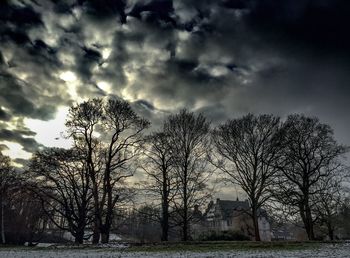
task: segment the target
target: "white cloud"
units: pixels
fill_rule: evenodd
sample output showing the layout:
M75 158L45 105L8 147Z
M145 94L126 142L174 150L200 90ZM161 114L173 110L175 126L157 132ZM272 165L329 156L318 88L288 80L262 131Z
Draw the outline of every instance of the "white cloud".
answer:
M77 80L77 78L75 74L73 72L69 71L64 71L66 72L63 72L59 75L60 79L64 80L66 82L73 82Z
M7 156L11 157L11 159L27 159L31 158L31 153L24 151L22 145L21 145L18 143L7 141L1 141L1 144L4 144L9 148L4 150L1 153ZM19 164L14 164L17 165Z

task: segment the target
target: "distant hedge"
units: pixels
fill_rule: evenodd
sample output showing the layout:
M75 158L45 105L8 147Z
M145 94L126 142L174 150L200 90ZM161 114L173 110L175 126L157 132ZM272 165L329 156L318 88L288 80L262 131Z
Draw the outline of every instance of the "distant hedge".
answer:
M238 231L235 231L230 230L226 231L222 231L216 232L217 231L212 231L208 234L203 235L201 238L202 241L217 241L221 240L230 241L246 241L250 240L250 238L242 233Z

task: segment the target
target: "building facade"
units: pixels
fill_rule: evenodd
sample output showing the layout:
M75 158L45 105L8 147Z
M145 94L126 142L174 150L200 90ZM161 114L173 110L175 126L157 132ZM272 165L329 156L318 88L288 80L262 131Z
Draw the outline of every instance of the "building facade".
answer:
M239 232L249 237L254 241L254 230L252 220L248 213L250 210L250 206L248 201L240 201L237 199L236 201L228 200L223 200L217 199L216 202L211 201L208 206L203 216L203 224L208 231L214 231L218 232L223 231L234 231ZM260 209L258 220L259 227L260 237L262 241L271 241L271 228L268 219L266 211Z

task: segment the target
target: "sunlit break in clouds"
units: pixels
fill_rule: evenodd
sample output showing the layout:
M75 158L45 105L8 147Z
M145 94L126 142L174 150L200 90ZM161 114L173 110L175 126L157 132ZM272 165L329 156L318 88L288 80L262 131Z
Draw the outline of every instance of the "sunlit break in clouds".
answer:
M77 79L76 75L73 72L69 71L65 71L67 72L62 72L59 77L66 82L73 82L77 80Z
M288 0L284 1L264 0L175 0L112 0L88 1L80 0L46 1L0 1L0 150L14 159L17 165L24 164L36 150L45 147L69 147L71 143L64 137L65 129L64 124L69 107L74 103L96 97L106 97L111 96L127 100L140 115L150 120L155 129L166 115L182 108L204 113L214 124L249 113L270 113L284 117L291 113L303 113L310 116L318 116L322 122L330 124L334 129L337 140L343 144L350 144L350 115L350 86L350 37L348 32L350 4L349 0Z

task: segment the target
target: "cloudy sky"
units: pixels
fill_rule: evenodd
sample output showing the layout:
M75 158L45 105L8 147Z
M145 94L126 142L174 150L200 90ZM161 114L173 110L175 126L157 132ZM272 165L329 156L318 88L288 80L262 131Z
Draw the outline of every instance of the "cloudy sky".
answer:
M350 144L350 84L350 14L350 0L344 0L172 0L95 0L91 1L75 0L50 1L40 0L20 0L16 1L1 1L0 8L0 150L22 164L40 146L69 146L69 141L62 139L61 133L64 129L64 121L68 108L73 102L95 97L113 95L128 100L140 114L150 119L156 125L168 114L184 107L204 113L215 123L250 112L255 113L272 113L284 117L290 113L303 113L318 116L322 121L332 125L338 140L344 144Z

